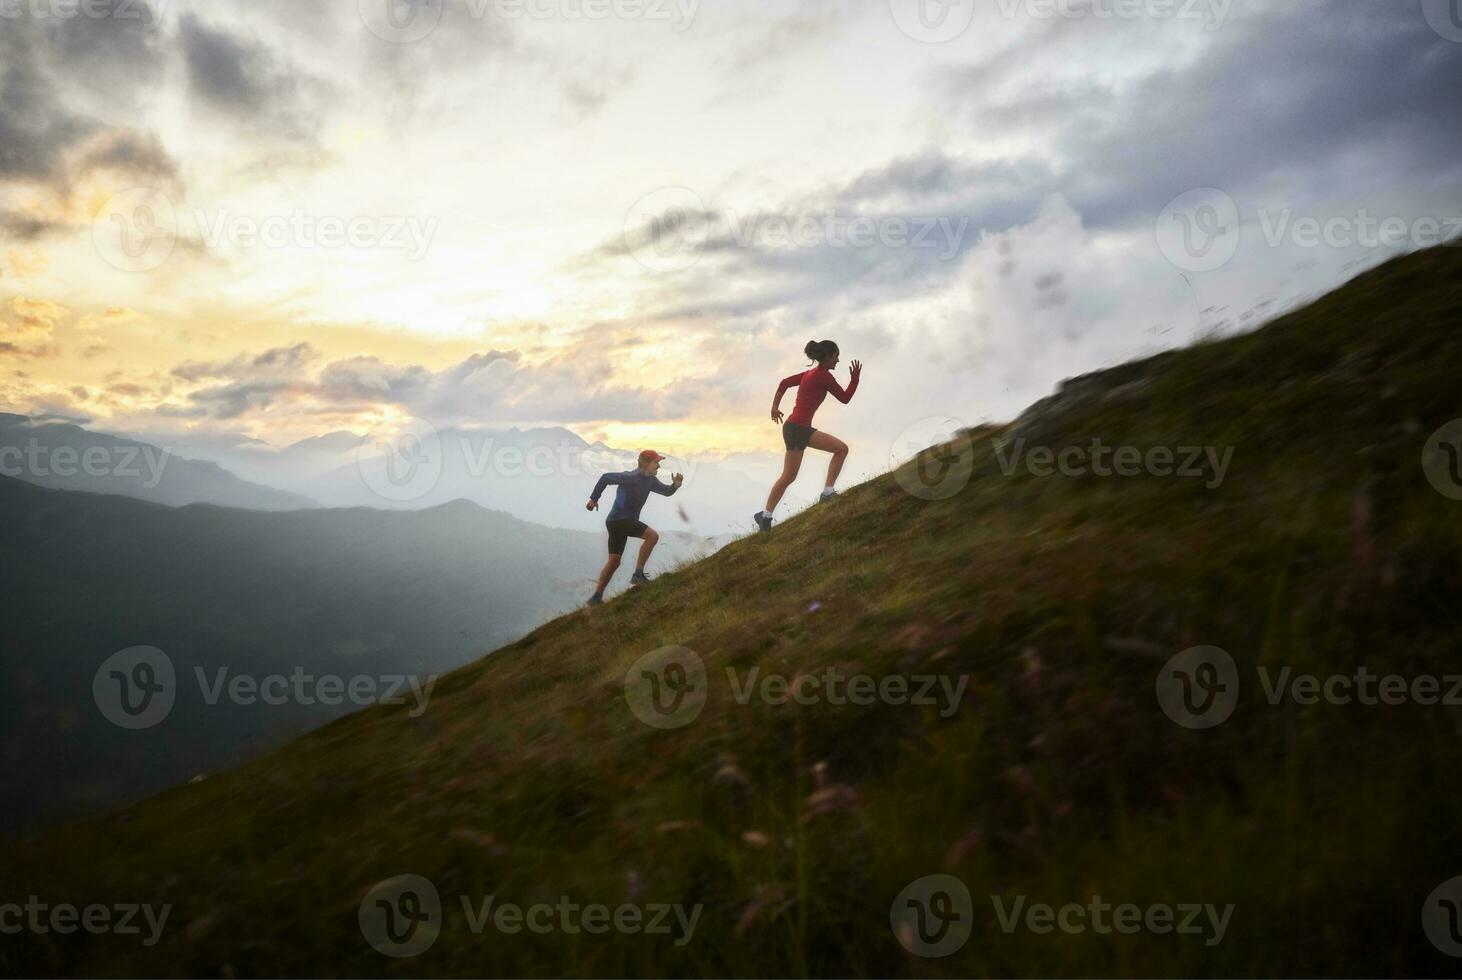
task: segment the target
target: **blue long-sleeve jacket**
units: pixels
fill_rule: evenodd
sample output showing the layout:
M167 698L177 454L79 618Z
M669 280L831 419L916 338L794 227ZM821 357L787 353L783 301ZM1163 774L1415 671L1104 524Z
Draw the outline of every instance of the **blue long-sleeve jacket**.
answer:
M598 501L606 488L612 485L617 487L616 500L605 520L638 520L642 509L651 492L671 497L679 486L664 483L636 469L619 473L606 473L600 477L591 495L591 500Z

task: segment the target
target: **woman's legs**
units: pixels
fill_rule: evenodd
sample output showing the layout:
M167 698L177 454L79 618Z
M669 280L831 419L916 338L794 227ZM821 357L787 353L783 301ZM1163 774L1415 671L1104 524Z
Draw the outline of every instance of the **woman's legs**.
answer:
M765 511L768 514L774 513L776 507L787 489L796 478L799 472L803 456L803 451L789 451L785 452L783 473L774 484L769 495Z
M839 439L825 432L817 431L812 436L809 442L811 448L831 453L832 457L829 463L826 486L834 487L848 453L848 446Z

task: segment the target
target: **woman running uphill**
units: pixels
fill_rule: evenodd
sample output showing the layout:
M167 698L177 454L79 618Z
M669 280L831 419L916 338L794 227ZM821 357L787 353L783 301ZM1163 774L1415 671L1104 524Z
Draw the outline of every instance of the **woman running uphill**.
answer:
M824 502L838 495L834 487L848 452L848 446L836 437L811 427L814 415L829 392L842 403L848 403L857 390L861 371L861 362L854 360L850 367L850 383L845 391L831 374L841 358L838 346L830 340L808 342L804 352L816 364L810 370L781 380L772 405L771 417L774 422L783 423L780 403L785 392L794 385L798 390L794 409L781 428L786 449L783 473L771 489L765 509L753 516L760 531L770 531L774 512L786 489L798 476L805 449L809 447L831 453L825 488L818 499Z
M681 474L674 474L670 486L656 479L663 456L651 450L640 452L637 469L620 473L606 473L600 477L586 506L589 511L597 510L600 497L608 485L617 486L615 502L606 519L608 535L608 558L600 574L595 592L587 604L602 604L604 591L620 564L628 537L642 538L636 569L631 578L631 586L650 581L644 568L659 538L658 533L638 518L651 492L671 497L684 482Z

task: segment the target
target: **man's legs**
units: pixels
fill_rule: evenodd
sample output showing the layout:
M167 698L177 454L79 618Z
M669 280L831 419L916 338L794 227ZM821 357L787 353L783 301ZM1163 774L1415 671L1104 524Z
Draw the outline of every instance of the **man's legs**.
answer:
M636 573L643 573L649 558L659 539L658 532L651 528L646 528L643 534L643 540L640 548L636 566Z
M596 589L596 594L602 594L615 573L621 562L621 555L611 553L601 571Z

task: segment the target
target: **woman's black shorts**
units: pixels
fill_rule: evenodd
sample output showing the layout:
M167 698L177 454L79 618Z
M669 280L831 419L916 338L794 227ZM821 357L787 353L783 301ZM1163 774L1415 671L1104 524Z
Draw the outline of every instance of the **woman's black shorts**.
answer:
M785 446L788 451L801 451L806 449L812 436L817 430L811 427L788 421L784 424L782 430Z
M644 522L637 520L611 519L606 521L606 527L608 531L608 554L622 555L629 537L642 538L648 527Z

